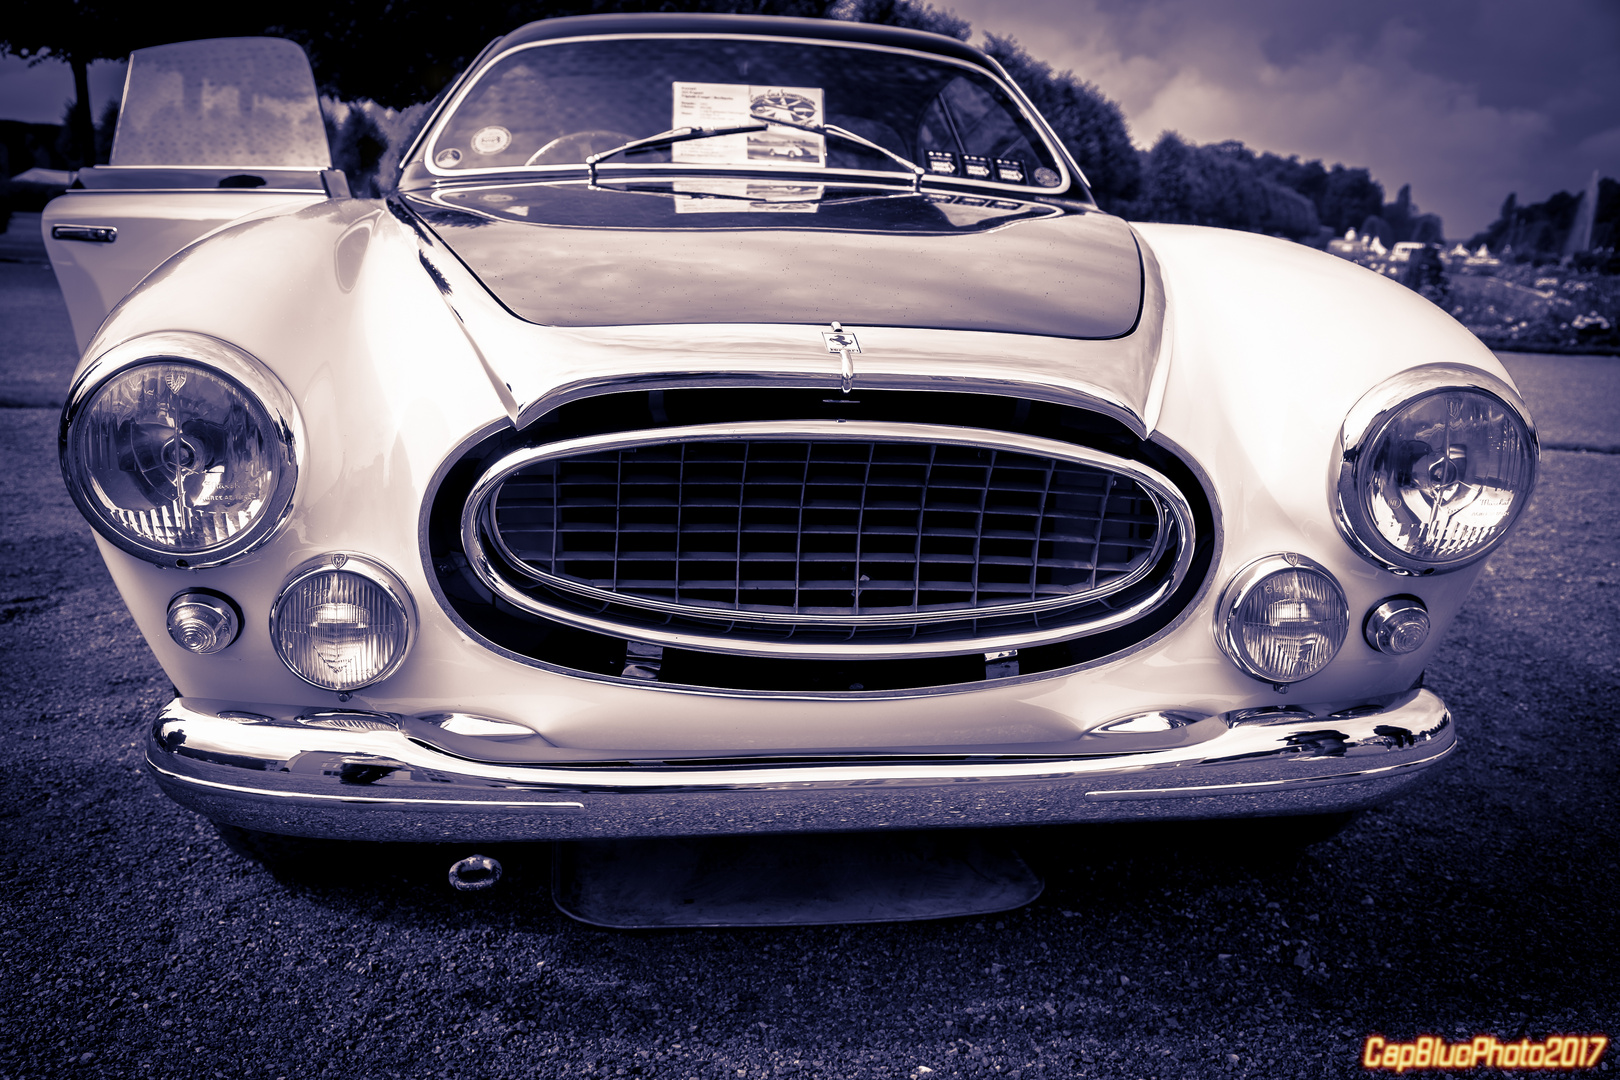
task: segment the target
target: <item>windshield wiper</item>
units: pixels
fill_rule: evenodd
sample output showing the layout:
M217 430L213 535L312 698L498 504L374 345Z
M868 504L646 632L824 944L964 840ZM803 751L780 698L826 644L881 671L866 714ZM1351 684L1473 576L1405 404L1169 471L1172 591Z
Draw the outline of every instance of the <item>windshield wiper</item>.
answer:
M800 123L773 118L769 120L716 128L684 127L672 129L625 143L586 158L590 183L596 183L596 165L601 161L618 154L645 147L730 135L762 131L772 127L784 127L821 135L831 135L875 151L887 157L911 173L913 178L912 189L917 192L926 173L922 167L878 143L837 125Z
M790 128L816 134L833 135L875 151L887 157L912 173L913 177L913 192L920 191L921 180L926 173L924 169L908 159L875 142L837 125L827 124L819 125L772 119L770 125Z
M633 140L605 151L588 156L584 161L588 165L590 183L594 183L596 179L596 166L598 162L618 154L645 147L668 144L733 134L746 133L765 130L769 125L762 121L746 124L715 128L687 127L675 128L649 136Z

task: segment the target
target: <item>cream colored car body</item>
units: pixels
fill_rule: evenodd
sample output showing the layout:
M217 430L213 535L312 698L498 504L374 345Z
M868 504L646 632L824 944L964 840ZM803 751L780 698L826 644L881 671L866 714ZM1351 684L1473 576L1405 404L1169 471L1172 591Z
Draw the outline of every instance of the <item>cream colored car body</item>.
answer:
M417 718L453 713L507 722L560 750L625 762L650 754L722 759L842 750L854 756L836 770L772 774L762 766L725 782L762 789L801 783L952 784L975 775L924 759L1027 746L1049 780L1061 743L1094 762L1109 722L1163 712L1221 721L1200 733L1237 731L1243 710L1282 709L1307 729L1335 712L1395 700L1415 686L1481 567L1423 577L1398 577L1357 555L1336 526L1329 499L1342 423L1358 400L1392 376L1425 364L1461 365L1510 384L1508 373L1476 339L1417 294L1344 261L1287 241L1208 228L1134 225L1146 258L1149 302L1129 345L1147 348L1146 377L1121 392L1120 341L1078 341L992 333L859 326L861 388L995 378L1006 393L1086 395L1201 471L1218 528L1216 556L1196 601L1149 641L1072 669L936 688L865 693L750 692L641 682L566 671L491 648L448 611L424 551L428 501L447 464L476 440L542 411L545 403L629 380L642 387L726 380L716 372L825 372L828 388L838 385L818 324L641 325L559 328L524 323L507 313L463 271L448 299L423 267L424 241L381 201L236 192L165 192L157 210L78 190L52 204L44 226L95 218L100 208L187 223L151 236L156 267L115 304L86 345L81 374L110 350L174 331L213 337L258 358L295 400L302 465L290 515L270 541L228 564L196 571L152 564L97 538L113 579L180 698L201 713L288 717L328 710ZM294 568L339 551L375 559L399 576L415 605L410 652L395 674L348 695L315 689L283 665L270 638L270 608ZM1217 645L1217 597L1240 567L1277 552L1298 552L1323 565L1344 588L1353 629L1325 670L1284 690L1242 673ZM195 656L171 639L164 620L172 596L202 586L232 597L244 614L240 637L223 653ZM1434 625L1426 645L1405 657L1378 653L1358 633L1361 616L1396 592L1420 596ZM99 273L82 251L51 241L76 327L89 326L133 272ZM398 731L313 732L333 761L384 761L419 769L437 753ZM302 810L337 795L288 788L278 810L237 816L240 825L308 835L398 836L380 828L337 826ZM566 788L557 775L444 757L444 765L503 792ZM1335 809L1367 801L1345 793L1289 806L1169 800L1152 811L1166 816ZM461 829L469 837L634 834L637 826L567 825L536 817L527 825ZM168 773L170 792L228 818L225 781ZM1121 740L1115 773L1151 768L1146 749L1185 748L1196 739L1167 729L1155 745ZM860 751L900 747L916 762L889 773L860 761ZM1390 765L1433 764L1453 747L1450 722L1427 756ZM1137 816L1145 806L1110 802L1096 816ZM192 746L216 729L189 713ZM891 824L890 812L856 818L848 828ZM186 229L209 235L169 257ZM622 782L643 791L660 780L644 774ZM577 785L615 785L600 770ZM693 824L640 831L704 831ZM1246 781L1270 791L1278 778Z
M1342 261L1286 241L1195 227L1137 225L1164 274L1166 331L1158 362L1165 386L1152 430L1202 464L1220 506L1222 541L1217 584L1251 560L1276 551L1301 551L1328 567L1343 585L1352 611L1363 612L1391 591L1412 591L1425 600L1436 625L1429 647L1402 658L1384 656L1353 635L1325 671L1281 694L1236 670L1216 645L1211 589L1168 635L1138 652L1073 673L988 688L826 703L787 696L763 708L758 696L618 685L549 672L499 656L460 630L433 599L418 536L424 492L441 465L474 436L508 421L502 393L417 261L416 237L374 203L348 199L245 222L161 269L130 296L86 351L90 358L129 339L182 327L229 341L269 364L298 401L307 441L295 519L270 544L237 563L203 572L161 568L101 544L134 616L182 696L402 713L467 712L520 722L559 746L619 750L642 748L711 750L1029 742L1066 739L1120 716L1164 708L1216 713L1272 705L1309 705L1322 713L1404 689L1414 683L1479 569L1400 582L1357 557L1339 536L1328 507L1329 473L1343 417L1363 394L1403 369L1445 358L1509 380L1499 362L1462 327L1437 319L1429 301ZM288 574L304 561L330 551L364 552L394 569L411 589L422 622L408 662L397 675L346 700L314 690L281 665L268 636L268 607ZM488 355L489 366L527 380L543 398L545 355L612 348L628 336L678 371L715 361L723 336L675 327L556 331L521 326L537 347L525 356ZM241 640L220 656L195 657L169 640L164 621L169 598L190 584L216 587L239 599L247 614ZM750 329L728 366L796 365L821 350L818 326ZM354 230L370 232L350 290L340 280L341 241ZM907 347L905 330L866 335L866 359ZM983 362L980 335L958 335L968 364ZM276 304L241 305L243 294L275 297ZM781 338L774 357L758 341ZM1323 311L1333 312L1339 326L1321 326Z

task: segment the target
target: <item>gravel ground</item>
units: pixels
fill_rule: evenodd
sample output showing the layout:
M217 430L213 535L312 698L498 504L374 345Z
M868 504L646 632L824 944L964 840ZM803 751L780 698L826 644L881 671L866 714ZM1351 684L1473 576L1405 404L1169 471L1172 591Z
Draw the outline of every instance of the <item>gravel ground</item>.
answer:
M1361 1040L1374 1031L1388 1037L1620 1033L1620 879L1614 720L1620 568L1620 455L1550 451L1530 520L1490 566L1427 678L1455 709L1466 745L1458 763L1416 793L1374 811L1302 855L1278 854L1252 826L1047 829L1016 837L1049 884L1036 904L1003 916L924 923L768 930L601 931L567 920L549 902L546 846L499 849L508 875L491 893L454 894L443 878L454 852L421 847L353 857L329 873L280 879L227 850L209 825L160 795L142 772L136 736L171 690L130 621L60 483L54 460L54 410L4 407L0 413L0 735L12 748L0 776L0 1076L340 1078L649 1076L654 1077L1316 1077L1360 1075ZM1569 394L1570 425L1598 424L1604 445L1620 443L1620 431L1590 418Z

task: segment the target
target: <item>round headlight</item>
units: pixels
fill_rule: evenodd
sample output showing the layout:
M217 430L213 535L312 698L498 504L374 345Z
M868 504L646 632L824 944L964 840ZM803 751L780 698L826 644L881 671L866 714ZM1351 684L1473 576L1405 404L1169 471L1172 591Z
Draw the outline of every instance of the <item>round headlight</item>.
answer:
M1537 467L1538 444L1522 403L1511 388L1483 373L1465 369L1421 368L1379 388L1357 405L1344 425L1337 471L1337 519L1342 533L1362 556L1399 573L1423 573L1461 568L1485 556L1501 542L1531 497Z
M1338 583L1325 568L1300 554L1285 553L1261 558L1239 570L1225 590L1217 609L1217 638L1223 650L1246 674L1279 685L1297 682L1317 673L1333 659L1345 640L1349 624L1347 603Z
M63 472L73 498L93 527L121 549L159 564L198 567L218 565L261 544L288 510L296 482L297 460L292 404L286 390L245 353L200 335L165 334L132 341L102 356L76 385L64 414L61 447Z
M352 691L378 682L396 670L404 658L410 642L411 619L408 594L397 578L382 565L357 556L338 554L311 561L295 570L276 600L270 615L272 638L279 656L294 674L317 688L342 692Z

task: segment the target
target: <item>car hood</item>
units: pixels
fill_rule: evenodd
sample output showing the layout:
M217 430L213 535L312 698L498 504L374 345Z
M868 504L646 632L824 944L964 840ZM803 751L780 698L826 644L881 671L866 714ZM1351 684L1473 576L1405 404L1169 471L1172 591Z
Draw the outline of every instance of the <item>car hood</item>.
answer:
M561 327L715 323L810 323L989 331L1078 339L1107 339L1131 333L1144 303L1142 258L1129 225L1095 210L997 198L714 179L588 187L582 183L481 185L407 195L408 202L506 308L530 323Z

